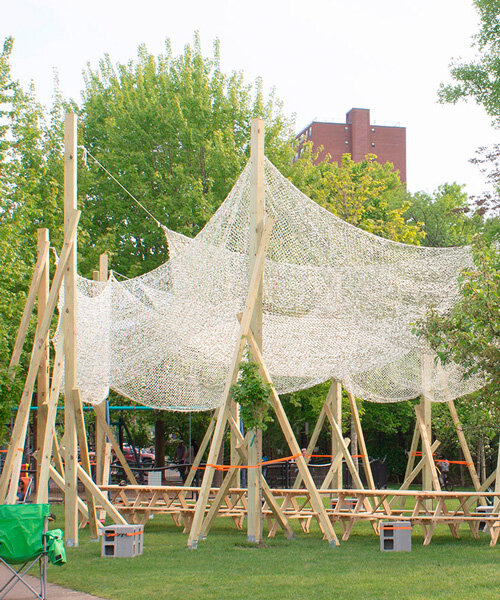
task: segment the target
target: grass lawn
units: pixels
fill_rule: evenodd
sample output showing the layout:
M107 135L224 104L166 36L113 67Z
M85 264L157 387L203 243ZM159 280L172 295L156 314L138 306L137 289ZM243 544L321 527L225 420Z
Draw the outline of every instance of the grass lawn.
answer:
M465 525L461 529L462 540L454 540L447 526L438 526L430 546L423 548L420 527L413 532L411 553L380 552L378 538L367 524L356 524L349 540L332 549L322 539L317 526L311 524L311 535L298 532L296 540L287 540L281 533L258 548L246 544L246 532L237 531L229 519L218 519L207 540L199 543L198 550L186 549L187 536L174 526L170 518L158 516L149 521L145 529L144 555L130 559L100 558L100 543L90 542L87 529L81 532L79 548L67 548L68 564L63 567L49 567L49 581L114 600L144 600L157 599L180 600L229 599L276 600L295 599L318 600L340 597L344 600L465 599L500 599L500 547L489 548L489 535L482 533L479 541L474 540ZM54 526L63 527L64 519L62 506L52 506L58 518ZM340 539L340 527L335 528Z

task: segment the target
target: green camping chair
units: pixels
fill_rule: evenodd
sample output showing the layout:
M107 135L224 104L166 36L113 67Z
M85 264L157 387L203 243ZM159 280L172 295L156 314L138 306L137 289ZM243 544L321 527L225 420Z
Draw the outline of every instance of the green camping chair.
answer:
M61 530L56 530L51 532L47 532L47 525L50 512L50 504L18 504L16 505L0 505L0 560L11 573L11 577L0 590L0 599L4 599L6 595L19 581L32 592L37 599L46 600L46 574L48 557L54 564L62 564L66 563ZM40 577L40 594L24 579L27 572L39 561ZM10 565L21 565L17 571Z

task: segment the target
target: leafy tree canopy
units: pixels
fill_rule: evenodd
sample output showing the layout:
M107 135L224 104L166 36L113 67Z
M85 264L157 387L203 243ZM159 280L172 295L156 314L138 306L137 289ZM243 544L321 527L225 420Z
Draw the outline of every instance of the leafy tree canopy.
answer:
M483 220L480 214L474 213L469 205L468 197L462 186L454 183L441 185L432 195L422 192L418 192L410 197L410 204L405 216L412 223L422 225L425 232L424 245L432 247L445 247L465 245L471 242L473 237L483 226Z
M443 315L433 309L427 320L419 325L416 330L417 334L426 338L441 360L446 363L452 360L464 367L467 377L476 374L484 375L488 384L484 393L489 394L498 401L500 385L500 250L494 245L488 245L483 241L477 240L474 247L474 267L464 271L460 278L460 298L448 314Z
M163 224L176 231L191 236L198 233L228 193L249 156L250 125L253 116L266 119L266 154L277 164L287 162L291 156L292 122L283 115L281 104L272 93L265 99L260 79L252 85L245 83L242 73L225 74L220 70L219 48L216 42L212 59L203 56L197 34L192 45L187 45L181 55L174 57L167 39L165 54L155 57L141 45L136 60L114 65L107 55L96 70L87 69L80 117L83 144ZM98 254L106 250L113 254L112 263L118 271L130 276L150 270L167 260L167 250L164 235L137 205L103 172L92 165L91 171L82 177L81 190L85 196L83 222L93 251L88 254L89 263L84 263L83 271L95 268Z
M405 189L391 163L381 164L377 162L375 155L368 155L364 161L356 164L349 154L343 154L341 165L329 161L329 155L317 163L318 153L312 149L312 144L305 144L300 157L292 164L284 167L284 171L296 186L326 209L348 222L377 235L397 241L418 245L424 236L420 223L410 223L404 216L409 207Z
M469 62L455 61L451 66L451 76L454 82L449 84L442 84L439 93L439 97L442 102L450 102L455 103L462 99L471 98L484 107L487 113L496 125L500 127L500 0L473 0L480 19L480 28L479 33L475 35L473 44L479 53L476 60Z

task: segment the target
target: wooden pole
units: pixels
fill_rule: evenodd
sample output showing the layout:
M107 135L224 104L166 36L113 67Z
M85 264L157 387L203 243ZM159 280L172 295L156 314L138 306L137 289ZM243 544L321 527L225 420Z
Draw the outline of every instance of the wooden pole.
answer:
M420 404L420 412L422 423L419 424L421 437L422 438L422 424L425 428L428 444L424 444L422 439L422 451L423 455L429 450L432 442L432 428L431 424L432 418L432 406L429 397L433 364L433 357L425 354L422 358L422 392ZM429 456L424 462L422 474L422 491L432 491L435 469L431 468L434 463L432 456Z
M38 457L40 468L39 485L37 486L36 503L47 503L48 499L48 487L51 457L53 452L54 441L54 430L56 419L59 394L63 368L63 355L62 340L59 338L56 350L52 374L50 394L47 406L46 424L40 446L40 453Z
M99 422L99 426L103 429L106 435L109 440L118 460L122 466L127 477L132 485L139 485L120 448L119 444L106 420L105 412L105 408L102 403L94 406L94 410L97 422Z
M21 467L32 396L40 361L42 359L45 346L45 338L49 330L54 309L57 303L59 292L67 261L70 255L73 242L73 233L76 229L80 215L78 210L73 218L68 236L65 236L63 247L52 283L47 304L42 321L38 323L32 348L29 368L18 409L9 447L0 479L0 503L5 502L11 504L15 503L17 496L18 481Z
M255 262L257 253L262 237L264 222L265 181L264 160L264 148L265 126L263 119L253 119L251 130L251 180L250 203L249 256L249 277L252 272ZM247 536L248 542L257 543L262 542L262 517L261 468L257 465L261 462L262 450L262 431L256 428L249 437L248 454L248 463L251 468L248 469L248 505ZM261 276L257 292L256 300L251 322L251 329L256 343L262 352L262 311L263 277Z
M495 480L495 488L494 490L496 494L500 493L500 443L497 458L497 464ZM496 496L495 497L493 510L493 514L498 514L500 507L500 497Z
M98 485L102 485L106 478L105 472L109 470L110 465L107 464L106 457L110 458L110 454L106 452L106 432L96 414L95 423L95 438L96 442L95 446L96 458L96 480ZM99 256L99 270L93 272L93 277L94 281L106 282L108 278L108 255L104 253ZM106 416L107 410L108 400L105 400L103 404L104 408L104 413Z
M81 464L86 473L92 478L92 474L88 449L87 436L85 426L82 403L80 393L80 389L73 389L73 401L75 408L75 417L77 430L77 434L80 451ZM92 494L87 493L88 519L89 517L90 535L91 539L98 539L97 519L95 500Z
M241 320L237 341L225 383L222 402L219 408L219 412L211 442L206 469L205 469L188 541L188 548L196 549L201 532L203 520L215 470L213 466L217 458L227 423L229 408L230 391L237 378L239 370L239 364L242 358L244 349L246 343L245 338L249 333L251 320L257 296L257 292L264 268L264 262L270 238L273 223L273 219L268 218L265 226L263 235L250 280L245 306Z
M351 415L354 422L358 438L358 447L361 452L361 456L367 483L369 489L376 489L371 469L366 445L360 419L356 399L352 393L348 392L348 396L351 409Z
M65 372L64 449L65 465L65 534L67 546L78 546L78 502L77 479L78 455L75 410L73 399L73 389L77 387L76 354L76 287L77 265L77 234L75 230L71 252L66 266L64 282L64 303L62 323L64 338ZM66 233L77 209L77 115L68 112L65 116L64 133L64 228Z
M192 466L184 484L184 487L190 487L194 479L197 470L202 460L204 454L207 448L213 433L219 410L217 408L211 420L203 438L193 462Z
M19 328L17 333L12 355L9 365L9 369L14 376L14 369L18 364L22 349L26 336L30 319L38 292L41 280L44 275L46 267L47 259L49 252L49 238L43 244L43 248L38 247L37 261L31 283Z
M270 401L289 447L295 458L297 466L302 475L305 486L309 493L311 506L316 514L323 532L331 547L336 547L339 543L331 522L327 514L321 498L301 451L282 405L279 397L275 390L269 373L265 364L261 352L250 330L248 336L252 354L256 362L259 364L260 372L263 378L271 387Z
M319 415L308 445L306 449L306 457L305 455L306 464L309 464L310 460L310 455L314 452L317 442L325 421L326 416L325 405L323 405ZM296 477L295 481L292 487L294 489L299 489L302 482L302 477L299 472ZM324 402L328 402L328 398Z
M334 380L332 384L330 397L332 413L336 422L341 426L342 422L342 387L339 381ZM336 489L343 489L342 459L340 460L337 467L333 472L332 486ZM332 463L338 456L342 457L342 450L338 442L337 437L332 430L331 439L331 445Z
M45 339L45 347L39 364L37 382L37 391L36 432L36 490L39 486L41 454L41 450L47 419L49 392L49 336L47 332ZM38 260L45 255L45 261L40 280L38 291L38 305L37 310L38 320L41 322L47 304L49 293L49 254L45 250L49 243L49 232L47 228L39 228L37 233Z
M428 471L431 481L431 487L427 490L423 491L430 491L433 489L436 491L441 491L440 483L438 478L434 461L432 454L432 449L429 437L428 436L428 427L427 427L424 415L424 407L420 406L415 406L415 411L422 441L422 455L424 459L424 464L423 469L425 469L425 461L427 464Z

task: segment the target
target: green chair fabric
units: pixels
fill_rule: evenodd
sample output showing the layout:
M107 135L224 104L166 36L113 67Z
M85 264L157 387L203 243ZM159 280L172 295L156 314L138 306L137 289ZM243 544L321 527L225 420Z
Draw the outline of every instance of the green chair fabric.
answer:
M46 539L48 560L53 564L59 567L67 563L66 554L63 539L63 533L61 529L48 530L44 535Z
M50 513L50 504L19 504L17 505L0 505L0 557L10 564L19 564L35 558L44 552L43 537L46 520Z

